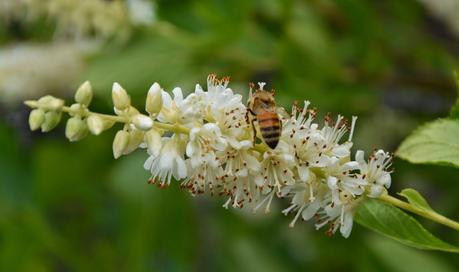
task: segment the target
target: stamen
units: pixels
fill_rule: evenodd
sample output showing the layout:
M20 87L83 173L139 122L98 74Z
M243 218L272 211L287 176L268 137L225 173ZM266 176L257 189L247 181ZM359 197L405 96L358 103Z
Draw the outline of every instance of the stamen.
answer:
M349 136L348 141L351 142L353 137L354 130L357 119L357 116L353 116L352 119L352 120Z
M290 228L293 228L301 213L305 206L305 204L303 205L299 208L297 213L296 213L295 217L291 223L289 225Z

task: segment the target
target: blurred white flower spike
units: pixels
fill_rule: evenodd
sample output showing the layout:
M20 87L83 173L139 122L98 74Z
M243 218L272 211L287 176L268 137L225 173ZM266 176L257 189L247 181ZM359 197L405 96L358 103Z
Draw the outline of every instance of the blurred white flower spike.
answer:
M43 18L55 22L55 36L64 39L72 38L76 40L83 40L93 37L100 39L116 38L122 40L128 38L134 27L152 25L156 20L156 9L152 2L148 0L119 0L115 1L101 0L80 0L76 1L62 0L0 0L0 21L6 21L21 20L25 22L34 22L39 18Z
M207 91L197 84L195 91L185 96L180 88L172 89L173 97L155 82L146 95L146 114L141 113L131 105L128 92L117 83L113 85L113 99L116 116L91 112L87 107L90 101L89 83L85 83L78 91L77 102L71 106L50 107L38 101L25 101L32 109L30 123L31 129L36 129L46 122L45 112L60 115L64 111L72 115L66 136L72 140L79 140L88 134L87 129L97 135L117 122L125 125L118 133L112 146L115 159L140 147L146 147L150 156L143 166L152 174L149 182L165 188L175 181L181 183L181 188L187 190L194 196L207 193L226 197L224 207L249 208L253 211L263 210L268 213L274 196L290 199L290 206L282 212L294 215L289 227L293 227L299 218L305 220L314 219L317 228L326 227L326 234L333 235L338 229L345 238L350 235L357 206L366 198L379 198L391 184L390 170L391 156L382 150L375 151L366 162L362 151L357 151L354 161L351 152L353 131L355 127L356 117L352 118L350 126L344 117L338 115L336 119L326 114L323 126L316 122L316 111L309 108L310 101L305 101L303 110L295 103L290 114L281 117L283 125L279 142L273 150L256 134L255 141L251 122L246 118L247 108L242 102L242 96L233 92L228 86L229 77L218 79L214 74L207 77Z

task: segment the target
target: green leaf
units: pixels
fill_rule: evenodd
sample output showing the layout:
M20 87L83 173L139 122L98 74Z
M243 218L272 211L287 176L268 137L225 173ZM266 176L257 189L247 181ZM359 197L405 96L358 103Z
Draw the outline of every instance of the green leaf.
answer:
M403 212L397 208L379 201L377 200L369 199L362 203L357 212L355 219L358 223L381 234L396 240L402 243L419 249L436 250L450 252L459 253L459 248L449 244L439 239L433 235L420 224L417 220Z
M459 119L459 77L457 71L455 71L454 74L455 81L456 83L456 87L458 92L457 96L458 96L456 100L455 104L451 109L450 114L450 118L457 119Z
M459 120L440 119L433 122L428 123L415 130L412 134L405 139L399 147L396 153L397 156L412 163L426 163L452 166L459 167Z
M399 194L398 192L399 195L405 197L409 203L421 209L434 211L433 210L427 202L422 196L420 193L415 190L411 188L406 188L408 189L403 189Z

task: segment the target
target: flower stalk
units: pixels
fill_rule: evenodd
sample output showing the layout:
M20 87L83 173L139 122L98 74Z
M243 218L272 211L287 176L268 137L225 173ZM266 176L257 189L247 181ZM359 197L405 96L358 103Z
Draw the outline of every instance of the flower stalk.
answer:
M175 124L170 124L158 122L154 122L153 127L167 131L171 131L176 133L189 134L190 129L184 126L177 123ZM125 124L131 122L126 118L121 116L105 114L94 112L88 110L79 114L83 117L87 117L91 115L96 115L100 117L105 120ZM32 100L28 100L24 102L28 107L34 109L39 108L36 101ZM75 110L71 109L71 107L63 106L61 111L71 114L76 114ZM257 146L261 150L263 150L262 144Z
M432 210L428 209L422 209L413 205L409 203L398 199L386 193L381 194L378 199L387 203L420 216L438 223L459 231L459 223L440 214Z

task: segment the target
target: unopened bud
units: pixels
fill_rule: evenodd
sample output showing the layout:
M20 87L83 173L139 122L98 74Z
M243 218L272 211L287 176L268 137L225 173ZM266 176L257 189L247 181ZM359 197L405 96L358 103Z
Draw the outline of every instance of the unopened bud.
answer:
M151 129L153 125L153 120L149 117L142 114L136 114L131 118L131 122L135 125L137 129L145 131L147 131Z
M159 84L155 82L150 88L147 95L146 104L146 111L151 114L156 114L160 112L162 107L163 102L162 99L162 92L161 88Z
M59 123L61 119L62 114L60 112L50 111L45 113L45 117L44 121L41 126L41 130L42 132L46 132L50 131L56 127Z
M33 100L28 100L24 101L24 104L31 108L37 108L38 106L38 102Z
M140 113L135 107L131 106L129 106L129 108L122 110L124 111L118 110L115 106L114 111L117 116L118 115L123 115L132 116L136 115Z
M129 141L128 145L124 151L123 153L124 155L128 154L137 149L142 142L143 142L144 136L144 132L141 131L136 129L134 129L129 131Z
M60 111L64 105L64 101L61 99L59 99L49 95L48 95L39 99L37 102L38 107L46 110L53 111Z
M123 110L127 109L130 105L130 98L126 91L121 87L121 85L115 82L113 85L112 90L112 98L115 108L119 110Z
M67 138L71 141L77 141L82 139L86 136L88 132L88 128L86 122L84 121L79 117L73 117L69 119L68 120L66 126L65 134Z
M36 130L41 127L45 119L45 112L41 109L35 109L31 111L29 117L29 124L30 128L32 131Z
M91 114L87 119L87 124L89 129L92 134L97 135L98 135L103 131L113 126L114 122L112 121L106 120L101 117L100 116L95 114Z
M128 132L123 130L121 130L116 133L113 143L113 154L115 159L119 158L125 151L129 143L129 140L130 136Z
M70 108L69 115L74 116L82 116L86 113L88 112L87 108L83 107L82 104L77 103L73 103L69 108Z
M147 142L148 153L151 155L158 156L162 147L161 136L159 132L153 129L152 129L145 134L146 144Z
M87 106L90 104L93 97L93 93L91 85L89 81L86 81L79 87L75 94L75 101L80 104Z

